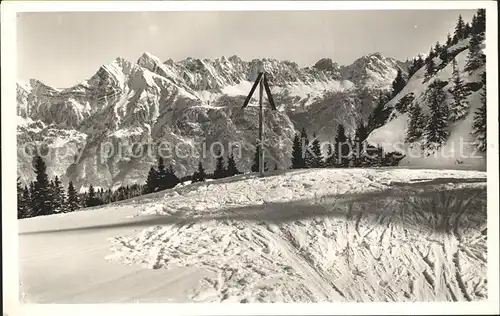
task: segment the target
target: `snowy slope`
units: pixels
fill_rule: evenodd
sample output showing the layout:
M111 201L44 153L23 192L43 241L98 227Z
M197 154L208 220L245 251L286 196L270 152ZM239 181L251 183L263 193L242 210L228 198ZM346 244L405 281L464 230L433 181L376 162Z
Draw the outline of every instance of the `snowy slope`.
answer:
M151 165L155 163L155 157L134 158L118 156L118 145L167 142L173 147L179 144L188 146L192 152L194 144L210 146L213 141L224 143L237 142L244 146L241 160L236 162L241 170L249 170L257 134L257 93L247 109L240 108L259 71L266 69L278 111L269 111L266 105L265 130L270 153L274 158L268 165L284 168L288 166L294 130L304 127L326 139L332 139L339 123L345 124L348 131L352 131L358 119L366 119L372 107L376 90L388 88L386 83L393 80L398 68L406 68L403 63L377 53L365 56L348 66L341 66L323 59L313 66L302 68L293 62L264 58L245 62L236 56L218 58L213 60L190 58L176 62L169 60L163 62L151 53L143 53L135 63L120 57L103 66L90 78L72 87L60 90L49 87L34 79L27 83L19 82L17 87L19 126L17 142L21 145L32 143L42 145L44 139L36 136L49 128L65 142L69 131L78 136L73 142L78 155L68 155L57 160L47 159L49 174L57 174L66 185L71 179L77 187L91 184L104 188L143 182ZM171 161L180 176L192 173L199 159L177 157ZM26 184L34 178L30 170L31 157L20 155L18 172L22 182ZM115 154L103 160L99 155L103 146L110 143L115 146ZM201 159L209 172L213 166L212 158ZM48 147L56 151L51 142Z
M246 175L209 182L188 185L105 206L73 213L19 220L22 294L25 301L37 303L162 302L321 302L344 301L459 301L482 300L487 297L486 204L486 173L470 171L396 169L383 168L379 169L320 169L271 174L264 178Z
M474 143L475 137L472 133L472 126L474 114L481 104L480 95L485 87L476 91L472 91L468 98L469 110L466 118L451 124L448 129L450 135L447 141L437 153L424 153L418 142L409 144L405 142L405 135L409 120L408 113L400 113L394 108L385 125L375 130L369 135L367 142L374 145L378 144L388 151L404 152L407 156L400 161L399 166L407 166L468 169L485 170L486 165L485 154L477 151ZM392 109L401 98L411 93L415 96L414 102L418 102L424 113L429 114L429 109L424 101L425 92L430 84L437 79L449 83L443 88L445 92L452 87L452 63L450 62L440 70L428 81L424 80L426 69L425 65L413 75L402 91L386 104L386 108ZM471 74L463 71L469 51L467 47L469 40L464 40L449 48L449 52L460 52L455 56L462 80L467 84L480 83L480 76L485 70L483 66ZM437 56L434 60L438 67L443 62ZM447 92L447 103L451 102L452 98L451 94Z

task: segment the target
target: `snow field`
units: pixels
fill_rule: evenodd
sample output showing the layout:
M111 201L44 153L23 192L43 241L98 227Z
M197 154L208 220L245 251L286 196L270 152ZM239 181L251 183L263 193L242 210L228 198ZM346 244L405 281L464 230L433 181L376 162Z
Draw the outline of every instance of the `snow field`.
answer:
M106 258L113 262L153 269L193 268L211 272L186 294L190 300L208 302L316 302L339 301L455 301L485 299L487 295L486 262L486 204L484 172L398 169L319 169L295 171L263 178L246 177L238 181L217 181L181 187L158 194L138 212L143 216L159 215L166 222L134 234L112 238L112 254Z

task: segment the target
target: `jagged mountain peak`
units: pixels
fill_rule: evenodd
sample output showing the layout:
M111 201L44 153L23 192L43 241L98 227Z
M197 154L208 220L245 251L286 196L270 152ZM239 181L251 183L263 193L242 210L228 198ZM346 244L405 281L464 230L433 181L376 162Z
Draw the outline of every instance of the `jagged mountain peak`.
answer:
M338 64L334 62L333 61L331 58L323 58L319 60L313 65L313 68L326 71L337 70L340 68Z

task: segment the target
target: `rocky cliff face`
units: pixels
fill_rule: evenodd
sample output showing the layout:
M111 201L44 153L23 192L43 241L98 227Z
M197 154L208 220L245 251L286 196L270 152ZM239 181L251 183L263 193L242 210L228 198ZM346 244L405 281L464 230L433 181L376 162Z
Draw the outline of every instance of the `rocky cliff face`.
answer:
M226 154L230 146L235 151L238 167L245 171L250 169L257 136L258 115L257 108L257 92L246 110L240 108L259 71L264 70L268 73L278 111L271 111L265 98L265 133L269 152L267 156L269 168L288 166L292 140L296 129L303 127L325 139L332 138L337 125L342 122L351 133L357 121L366 118L371 109L376 90L389 88L399 68L406 70L405 64L377 53L362 57L349 66L340 66L329 59L322 59L311 67L301 68L294 62L269 59L245 61L236 56L206 60L189 58L179 62L168 60L164 62L152 54L144 53L135 63L119 58L108 64L101 66L91 78L67 89L54 89L36 80L17 84L18 130L18 173L25 183L33 179L30 155L23 154L35 144L46 149L49 176L59 175L66 182L71 180L78 186L114 187L119 185L143 182L150 166L155 163L157 146L170 146L171 157L167 159L181 175L191 173L201 160L209 171L213 169L214 159L210 153L219 150L219 142Z

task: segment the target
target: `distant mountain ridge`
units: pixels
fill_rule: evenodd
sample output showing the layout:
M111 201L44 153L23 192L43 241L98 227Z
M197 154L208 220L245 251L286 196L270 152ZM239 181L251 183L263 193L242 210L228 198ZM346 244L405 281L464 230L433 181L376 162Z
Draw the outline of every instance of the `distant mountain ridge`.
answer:
M17 85L18 144L45 143L54 150L67 147L82 154L78 161L71 155L47 157L49 175L59 175L64 182L71 180L78 186L92 183L97 186L106 187L143 182L150 165L155 162L150 158L121 158L116 155L103 160L98 158L100 148L106 143L168 142L187 144L221 142L239 142L247 145L237 166L244 171L249 169L256 139L257 113L254 107L256 98L244 112L241 105L259 71L263 69L268 73L278 111L274 112L266 109L266 137L271 155L276 159L271 162L283 167L288 166L292 137L298 128L304 127L324 138L333 137L338 124L343 123L348 131L353 131L357 121L366 119L380 90L388 90L399 68L406 73L408 64L376 53L363 56L350 65L342 67L328 59L322 59L313 66L300 68L295 62L263 58L245 62L237 56L203 59L190 58L177 62L170 60L164 61L149 53L143 53L135 63L120 57L101 67L92 77L66 89L52 88L35 79ZM173 158L169 161L180 174L190 173L197 165L199 158ZM29 158L19 154L18 172L25 184L33 179ZM209 157L202 160L210 171L214 161Z

